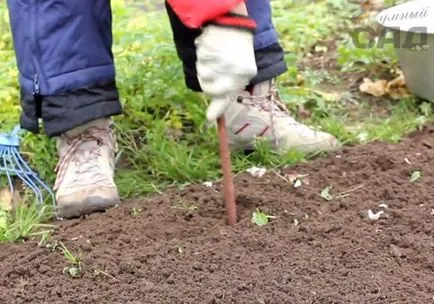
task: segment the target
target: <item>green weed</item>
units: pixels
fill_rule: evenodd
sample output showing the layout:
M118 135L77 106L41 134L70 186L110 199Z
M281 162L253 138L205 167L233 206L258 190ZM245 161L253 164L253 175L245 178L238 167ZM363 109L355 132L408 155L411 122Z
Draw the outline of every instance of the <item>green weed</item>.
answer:
M74 278L79 277L82 273L82 262L80 257L76 255L73 254L62 242L59 242L60 248L63 254L69 265L67 266L63 269L63 273L70 276Z
M415 183L413 182L417 182L420 178L421 180L422 175L420 171L417 170L412 172L410 178L410 182Z
M277 217L270 215L262 211L257 208L255 212L252 213L252 215L251 222L257 225L258 226L264 226L268 224L270 219L273 219Z
M0 242L13 242L30 238L45 237L53 232L54 225L42 224L50 218L51 212L49 205L40 207L35 204L26 205L20 204L15 210L9 211L0 210Z

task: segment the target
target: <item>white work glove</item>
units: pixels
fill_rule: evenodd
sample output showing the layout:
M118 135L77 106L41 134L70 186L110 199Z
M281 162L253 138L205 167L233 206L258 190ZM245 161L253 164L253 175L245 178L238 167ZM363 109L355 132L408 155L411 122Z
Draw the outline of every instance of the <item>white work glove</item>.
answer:
M254 34L254 22L247 17L231 14L229 14L227 18L205 26L201 34L195 41L197 57L196 65L197 71L197 76L203 92L211 97L212 100L207 110L207 118L209 122L213 122L223 114L231 102L237 101L232 95L243 89L257 73L257 69L255 57L253 40Z

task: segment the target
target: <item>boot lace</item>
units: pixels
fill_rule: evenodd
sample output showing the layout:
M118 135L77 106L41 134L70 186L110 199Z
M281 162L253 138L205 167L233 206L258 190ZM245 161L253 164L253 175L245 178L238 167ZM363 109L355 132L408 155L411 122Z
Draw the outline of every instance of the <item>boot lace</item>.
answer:
M58 190L64 179L68 168L72 161L75 165L75 179L71 182L73 183L77 181L83 173L93 172L92 181L104 180L106 178L98 168L98 157L101 156L101 147L107 145L111 150L115 150L115 139L113 130L109 127L103 128L94 126L81 133L77 136L70 138L65 135L61 135L61 140L68 145L66 152L61 155L58 163L56 166L55 171L57 174L54 190ZM97 142L97 148L87 149L78 149L85 143L95 141Z
M263 95L253 96L240 96L239 101L246 105L256 108L262 111L268 112L270 115L271 129L273 137L273 141L276 146L279 146L279 140L277 135L274 120L278 117L284 117L290 121L293 125L300 125L291 115L288 109L281 100L276 86L273 80L270 86L270 90Z

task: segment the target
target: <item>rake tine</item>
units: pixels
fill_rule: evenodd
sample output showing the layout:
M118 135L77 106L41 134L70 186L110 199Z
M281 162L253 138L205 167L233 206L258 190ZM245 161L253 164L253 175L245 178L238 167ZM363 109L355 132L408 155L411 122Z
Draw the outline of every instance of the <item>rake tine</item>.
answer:
M19 163L17 158L15 152L11 152L11 150L9 150L9 152L15 161L15 166L19 168L21 170L16 170L16 168L12 169L15 171L19 178L23 180L34 192L40 204L44 203L43 202L42 194L38 188L36 184L34 184L34 183L25 170L22 168L20 163ZM13 162L11 166L14 166Z
M0 171L4 171L5 171L7 179L9 184L10 192L13 193L14 189L11 177L9 171L7 169L6 162L6 158L5 158L2 156L6 154L4 152L8 149L2 149L0 152L0 157L3 161L3 167L0 167ZM3 169L4 167L4 170Z
M39 184L48 192L54 196L54 194L50 188L42 181L37 173L38 172L33 171L20 154L16 154L17 157L19 161Z
M31 171L29 171L23 170L21 165L23 164L17 159L16 154L14 154L14 157L17 162L17 164L24 172L23 176L24 175L34 190L37 197L39 201L39 205L42 205L44 202L43 198L43 194L41 190L38 186L38 181L35 177L33 172Z
M53 204L53 206L56 210L55 200L55 196L53 192L42 180L37 173L38 172L33 171L30 167L22 157L19 153L15 155L18 159L18 163L21 163L24 167L29 173L29 175L31 175L35 181L37 183L41 186L48 192L51 197L52 202Z
M20 153L20 143L19 134L21 130L20 125L16 125L12 131L8 134L0 134L0 173L5 174L11 191L14 192L13 176L18 177L23 183L23 185L32 191L36 200L36 204L40 206L44 204L44 192L47 192L51 198L55 211L56 207L55 195L49 186L43 182L36 171L32 170L29 164L24 159ZM59 219L56 212L55 216ZM41 208L40 213L44 210Z

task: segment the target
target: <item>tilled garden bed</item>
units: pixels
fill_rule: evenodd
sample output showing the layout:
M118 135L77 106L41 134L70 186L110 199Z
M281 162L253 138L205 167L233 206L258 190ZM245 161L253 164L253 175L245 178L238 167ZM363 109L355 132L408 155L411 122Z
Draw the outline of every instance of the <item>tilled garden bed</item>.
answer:
M239 223L234 227L225 226L225 209L218 183L212 186L198 185L179 190L172 189L161 195L129 201L106 213L94 214L86 218L55 223L58 228L52 239L39 246L37 240L20 244L0 246L0 303L81 303L183 303L202 304L223 303L227 304L332 303L432 303L434 294L434 127L430 126L422 132L413 134L399 144L374 143L345 149L330 156L256 177L247 173L236 177L236 185ZM55 242L62 242L76 257L81 256L80 270L74 278L65 268L71 266L59 247L53 249ZM252 222L252 213L258 209L273 217L267 225L259 226ZM289 182L295 175L308 175L295 187Z

